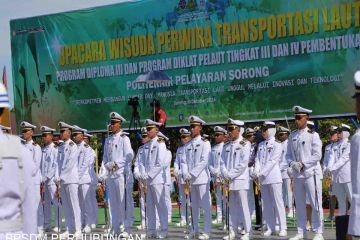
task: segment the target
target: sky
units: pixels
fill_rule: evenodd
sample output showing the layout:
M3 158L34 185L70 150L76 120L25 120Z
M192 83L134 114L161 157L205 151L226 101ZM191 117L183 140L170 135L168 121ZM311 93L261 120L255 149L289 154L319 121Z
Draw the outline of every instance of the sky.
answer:
M10 33L10 26L9 24L11 19L16 19L62 12L98 6L106 5L123 2L132 0L25 0L0 0L0 61L1 77L2 75L3 67L6 66L6 73L8 84L8 89L11 101L11 105L13 106L12 79Z

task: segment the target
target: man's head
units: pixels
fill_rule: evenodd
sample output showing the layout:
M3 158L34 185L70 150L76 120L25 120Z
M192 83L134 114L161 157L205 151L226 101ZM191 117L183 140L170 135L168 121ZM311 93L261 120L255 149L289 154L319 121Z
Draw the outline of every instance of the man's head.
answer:
M276 126L274 122L269 121L265 121L262 126L262 135L264 139L266 139L270 137L274 137L276 133Z
M246 138L250 143L254 143L255 141L255 133L254 129L251 128L247 128L245 132L246 136Z
M278 137L279 141L283 142L287 140L289 136L290 132L290 129L288 129L284 127L280 126L279 128L278 126Z
M331 142L335 142L338 141L339 137L339 128L336 126L331 126L329 130L329 139Z
M53 141L53 134L55 131L55 129L50 128L46 126L41 126L40 129L42 133L42 137L43 141L45 144L46 145L48 145L52 143Z
M68 124L63 122L59 122L58 127L59 125L60 133L60 139L64 141L66 141L70 139L71 137L72 128L73 128L72 126Z
M90 143L90 139L94 136L93 135L86 133L85 132L83 139L83 141L87 144L88 144Z
M229 134L229 136L231 140L235 140L239 138L240 135L242 135L244 124L244 122L239 120L234 120L230 118L228 120L227 126L227 130Z
M196 116L190 116L188 120L190 124L190 127L191 135L193 138L198 136L200 135L202 130L202 126L205 122L200 118Z
M22 121L20 125L22 129L22 135L24 140L28 141L32 140L32 139L36 126L29 123L25 121Z
M75 143L80 144L84 139L84 135L86 131L87 130L83 129L76 125L74 125L72 131L72 135L75 142Z
M345 124L341 124L341 125L339 129L340 132L339 137L340 140L343 139L349 138L350 134L351 128L349 125Z
M146 119L145 122L147 133L147 134L150 140L151 139L152 139L156 137L159 131L159 125L161 124L150 119Z
M190 141L191 137L191 133L188 129L182 128L181 128L179 132L180 132L181 143L184 145L185 144L189 141Z
M115 112L111 112L110 115L111 132L113 133L117 133L120 132L122 124L122 123L126 121L121 115Z
M214 133L215 139L215 143L217 144L225 141L226 136L225 136L227 133L227 131L223 128L219 126L215 126L214 129L215 135Z
M309 118L309 113L313 112L312 111L312 110L307 109L300 106L295 106L294 105L293 110L295 117L295 123L298 129L303 129L307 127L307 122Z

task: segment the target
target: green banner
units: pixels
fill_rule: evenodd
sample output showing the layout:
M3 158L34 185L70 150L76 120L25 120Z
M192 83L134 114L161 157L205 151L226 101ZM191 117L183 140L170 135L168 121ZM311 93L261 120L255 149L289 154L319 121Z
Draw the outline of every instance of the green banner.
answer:
M168 116L167 126L177 126L187 124L187 116L194 114L200 116L209 123L223 122L229 117L247 121L265 119L281 119L292 117L291 107L297 104L313 110L313 116L319 117L351 115L355 110L351 96L353 92L353 73L359 69L360 23L360 1L324 0L303 1L268 0L146 0L99 7L95 8L10 21L16 119L18 123L24 119L38 125L45 124L55 128L58 121L64 121L92 130L104 130L111 111L116 111L125 117L129 123L134 109L128 105L129 98L138 97L141 122L152 115L150 104L154 98L159 99Z

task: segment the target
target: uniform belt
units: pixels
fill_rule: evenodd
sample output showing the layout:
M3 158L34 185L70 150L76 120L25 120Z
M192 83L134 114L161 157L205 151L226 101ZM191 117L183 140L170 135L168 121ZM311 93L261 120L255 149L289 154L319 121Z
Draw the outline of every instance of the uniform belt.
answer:
M20 218L12 220L0 220L0 233L11 232L21 231L23 228L23 226L22 219Z

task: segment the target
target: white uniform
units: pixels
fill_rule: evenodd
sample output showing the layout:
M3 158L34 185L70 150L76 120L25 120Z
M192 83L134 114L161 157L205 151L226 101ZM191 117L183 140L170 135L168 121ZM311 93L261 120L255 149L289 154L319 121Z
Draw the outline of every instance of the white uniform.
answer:
M316 232L322 234L323 232L323 219L322 196L322 185L321 181L322 175L321 170L319 166L322 155L322 143L317 133L311 131L306 126L306 128L292 132L289 137L289 141L286 156L286 158L290 164L297 162L302 162L304 168L299 172L293 171L293 187L296 205L298 210L297 213L298 234L306 234L306 211L302 211L306 208L306 195L309 198L313 213L313 227Z
M171 192L172 182L171 177L170 168L172 157L171 151L167 149L166 150L166 155L164 171L165 179L165 198L168 211L168 221L171 222L172 214Z
M271 138L266 139L259 144L255 162L255 172L259 177L263 203L263 219L267 224L269 229L273 232L275 232L275 226L276 222L275 219L278 219L279 221L280 230L287 230L286 219L284 203L282 197L282 178L281 171L279 165L282 155L282 145L276 141L274 137L269 137Z
M80 211L78 190L79 182L78 160L78 156L79 152L77 146L73 141L69 139L63 143L58 147L58 158L57 163L58 165L56 173L56 179L60 180L61 190L61 195L65 218L67 231L70 233L77 232L81 232L81 215Z
M348 233L355 236L360 236L360 178L359 174L360 170L360 131L358 130L353 136L351 142L350 156L351 162L351 179L353 195L352 197L350 213L351 212L349 223Z
M90 196L91 206L92 206L89 212L90 216L89 218L91 224L96 226L98 222L98 205L96 195L96 191L97 187L98 179L95 172L94 167L96 160L96 154L95 150L90 147L91 151L91 158L92 160L89 167L89 172L91 179Z
M181 207L181 212L180 210L181 217L181 221L184 222L186 221L186 198L184 190L184 184L185 184L184 180L182 176L181 165L181 159L185 157L185 145L179 146L176 153L176 158L174 164L174 175L180 182L178 183L179 187L179 196Z
M130 141L126 134L121 131L119 133L113 134L106 139L104 146L103 163L106 169L107 174L108 178L107 180L110 204L111 217L112 233L116 234L120 232L120 225L129 223L129 221L126 221L125 202L125 183L126 177L125 172L127 172L130 164L131 165L133 157L133 151L131 146ZM125 226L126 229L130 226Z
M41 173L41 158L42 154L41 147L32 140L31 140L24 143L25 147L29 150L36 168L35 172L36 176L35 175L36 180L35 185L35 189L37 192L36 197L38 201L38 213L37 217L38 229L42 230L44 226L44 218L43 205L41 197L40 186L42 178Z
M132 193L133 193L134 178L132 170L132 161L131 164L128 165L126 169L125 175L126 179L126 217L124 222L123 223L123 224L127 230L127 232L130 232L134 221L133 211L134 209L134 202Z
M143 151L140 152L139 161L139 168L142 179L147 181L147 188L146 201L147 207L146 209L148 232L151 235L156 234L156 210L158 211L161 231L166 233L168 229L168 210L166 206L165 193L165 186L164 188L165 181L164 170L166 154L166 147L164 143L159 141L157 136L146 143L143 147Z
M135 159L134 164L134 177L139 181L141 181L141 173L139 167L139 159L143 150L143 146L140 146L138 149ZM140 189L139 199L140 203L141 224L143 226L145 226L145 203L142 191L144 189Z
M250 215L255 217L256 216L255 201L255 197L253 184L253 180L251 177L251 172L252 172L254 168L253 166L249 168L250 177L249 180L249 185L248 198ZM255 151L257 144L252 142L250 152L249 163L255 161Z
M60 193L57 194L57 188L54 182L55 175L57 166L57 162L58 148L53 142L43 148L42 151L41 170L41 173L43 177L45 186L45 212L44 214L45 218L45 222L44 229L50 229L51 227L52 212L54 209L55 215L55 227L61 226L61 216L62 210L60 201L59 196L60 198Z
M216 178L216 182L213 183L216 184L216 190L215 188L216 194L216 210L217 220L220 221L222 220L222 210L223 196L221 188L221 178L220 173L221 175L220 168L221 156L224 144L223 142L222 142L215 145L211 148L211 151L209 157L209 168L210 172L214 177L214 182Z
M199 226L200 208L202 208L204 212L204 234L210 234L211 230L211 207L210 184L209 186L210 179L210 175L208 167L209 154L211 150L211 147L209 142L202 139L200 135L199 135L188 142L185 147L185 153L186 157L182 159L181 167L184 178L190 180L191 189L190 194L190 198L192 206L192 215L193 229L192 229L195 233L199 233Z
M20 140L18 137L5 134L0 130L0 216L0 239L3 240L10 238L14 238L10 234L37 234L37 219L38 199L36 199L39 194L39 190L35 188L35 184L38 188L38 181L36 173L37 169L33 161L30 151L20 144Z
M224 145L221 158L221 174L224 179L230 180L229 190L230 231L234 234L242 222L246 234L251 232L251 218L249 210L248 201L249 179L249 171L248 164L250 155L251 145L247 140L245 140L240 136L239 138Z
M288 139L282 142L281 141L282 151L281 160L279 165L280 167L282 179L282 190L284 205L288 207L289 211L289 213L292 213L293 207L293 193L291 189L291 180L289 175L288 174L287 170L289 166L289 164L286 158Z
M79 185L79 201L81 213L81 221L82 227L89 226L91 225L91 214L90 212L92 208L91 193L90 194L91 188L91 178L89 169L93 166L93 155L91 149L88 144L83 141L77 145L79 154L78 155L78 163Z
M334 192L338 200L339 206L339 215L346 215L346 210L347 202L351 200L352 196L351 177L350 149L350 144L349 139L345 138L335 143L332 149L330 156L328 168L332 174L332 181L334 188Z

